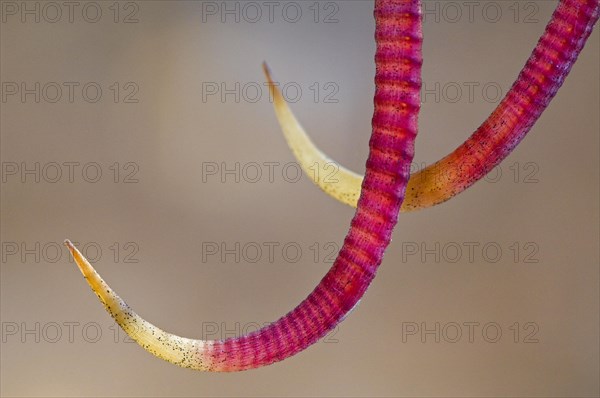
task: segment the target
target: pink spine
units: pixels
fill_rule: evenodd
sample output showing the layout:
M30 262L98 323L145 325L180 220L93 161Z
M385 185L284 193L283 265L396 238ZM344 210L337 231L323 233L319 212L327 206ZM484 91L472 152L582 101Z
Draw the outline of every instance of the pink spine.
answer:
M538 43L512 87L497 108L469 139L452 153L430 167L434 170L445 170L452 171L442 176L450 181L438 181L438 185L446 187L452 192L441 201L446 200L467 188L486 174L504 159L521 141L546 108L561 86L590 34L599 16L600 0L561 0Z
M346 316L362 297L376 273L395 226L409 176L409 167L413 157L420 100L422 53L421 5L419 0L377 0L375 6L377 52L375 58L377 67L375 81L376 85L375 104L367 169L357 210L341 250L333 266L310 295L293 310L273 324L249 335L208 344L198 354L216 371L237 371L254 368L282 360L304 349L322 337Z

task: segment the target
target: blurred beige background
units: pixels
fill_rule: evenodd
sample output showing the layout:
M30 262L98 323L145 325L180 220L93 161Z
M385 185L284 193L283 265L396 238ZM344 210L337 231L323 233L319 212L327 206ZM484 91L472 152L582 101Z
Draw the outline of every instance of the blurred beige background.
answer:
M278 318L302 300L325 273L348 228L353 210L331 200L302 176L296 183L292 158L274 116L259 65L266 59L293 102L292 108L319 146L347 167L364 172L372 109L374 62L372 1L275 2L271 23L268 4L226 2L79 2L70 9L34 2L2 2L1 51L2 262L1 267L1 394L10 396L599 396L599 229L599 33L595 30L560 92L528 136L492 176L444 205L401 217L382 267L360 305L331 335L295 357L269 367L237 374L205 374L184 370L152 357L117 330L60 245L65 237L80 243L105 279L142 317L172 332L194 338L224 338ZM424 98L414 168L443 157L470 135L499 102L497 90L506 93L537 41L557 2L475 2L472 18L463 2L426 2L423 80L430 93ZM221 168L235 169L237 162L239 182ZM264 162L274 162L272 181ZM233 92L221 99L222 83ZM216 175L202 172L216 165Z

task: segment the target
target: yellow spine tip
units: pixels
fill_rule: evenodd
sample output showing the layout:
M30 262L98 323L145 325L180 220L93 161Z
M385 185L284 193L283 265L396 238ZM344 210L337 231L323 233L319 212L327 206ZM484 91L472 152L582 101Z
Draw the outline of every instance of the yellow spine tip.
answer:
M74 245L72 243L69 239L65 239L64 241L64 245L68 247L71 251L72 250L74 249Z

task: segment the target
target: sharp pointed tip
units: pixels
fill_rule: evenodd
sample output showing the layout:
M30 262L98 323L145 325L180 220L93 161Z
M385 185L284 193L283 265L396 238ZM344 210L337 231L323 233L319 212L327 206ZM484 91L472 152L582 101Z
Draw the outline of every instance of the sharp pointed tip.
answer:
M269 81L271 80L271 71L266 61L263 61L262 66L263 72Z
M69 239L65 239L64 242L65 246L68 248L70 253L81 272L85 276L90 271L86 271L89 267L93 272L93 268L82 255L75 246Z

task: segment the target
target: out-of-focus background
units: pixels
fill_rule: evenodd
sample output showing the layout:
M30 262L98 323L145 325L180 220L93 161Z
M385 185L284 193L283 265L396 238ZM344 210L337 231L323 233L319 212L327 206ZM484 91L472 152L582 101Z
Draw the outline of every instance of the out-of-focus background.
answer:
M237 374L206 374L185 370L155 358L133 343L112 322L61 245L66 237L76 242L111 286L142 316L168 331L189 337L213 339L240 335L278 318L299 303L327 272L347 231L354 210L331 200L302 175L283 139L272 108L260 66L266 59L303 125L322 149L345 166L363 173L368 147L374 87L373 1L221 2L25 2L1 1L1 32L1 229L1 394L7 396L599 396L599 390L599 33L595 30L561 90L527 137L500 167L465 193L435 208L401 216L378 276L355 311L325 339L292 358L265 368ZM549 20L557 1L425 1L423 99L414 170L419 170L455 149L489 115L512 84Z

